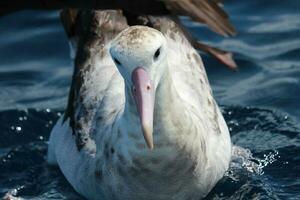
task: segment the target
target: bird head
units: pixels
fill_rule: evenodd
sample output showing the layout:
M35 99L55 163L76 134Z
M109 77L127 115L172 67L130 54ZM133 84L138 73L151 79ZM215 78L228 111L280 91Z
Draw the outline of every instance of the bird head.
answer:
M167 52L166 54L167 45L166 40L162 33L152 28L144 26L131 26L123 31L111 42L110 51L111 56L125 82L126 87L130 88L131 95L134 99L140 120L141 126L146 143L149 148L153 150L153 119L155 96L156 89L167 67Z

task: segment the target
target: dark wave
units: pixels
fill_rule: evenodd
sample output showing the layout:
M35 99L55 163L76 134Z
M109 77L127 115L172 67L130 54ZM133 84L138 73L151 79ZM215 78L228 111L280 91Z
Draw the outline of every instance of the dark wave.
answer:
M291 197L295 195L299 195L300 177L298 166L300 166L300 129L297 123L289 117L270 110L264 109L244 107L231 107L223 106L222 110L231 132L232 140L234 144L249 149L253 156L249 157L245 156L232 167L224 178L219 182L217 186L209 195L206 199L252 199L256 197L260 199L277 199ZM58 169L47 165L46 160L47 142L51 128L62 113L48 109L43 110L30 109L26 111L14 110L4 111L0 112L1 127L2 133L0 136L0 197L9 192L19 197L50 199L57 198L76 199L82 199L72 189Z

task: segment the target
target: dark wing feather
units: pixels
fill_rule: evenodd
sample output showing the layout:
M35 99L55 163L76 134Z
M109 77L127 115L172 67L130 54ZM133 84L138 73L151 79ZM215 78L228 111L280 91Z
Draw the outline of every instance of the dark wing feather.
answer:
M181 29L186 38L188 39L193 46L193 47L197 49L205 52L209 54L215 58L222 63L229 67L230 69L235 70L237 69L237 65L235 62L231 53L217 48L216 47L212 47L206 44L201 43L201 42L194 37L185 27L180 21L177 17L172 18Z
M190 16L194 20L207 24L210 28L218 33L226 36L235 34L235 30L228 20L228 16L220 5L219 0L75 0L71 1L65 0L54 0L50 1L46 0L2 0L0 4L0 15L4 15L16 11L26 9L53 9L72 8L83 9L81 8L90 9L120 9L129 11L136 14L144 14L159 15L172 13L181 15Z
M75 28L76 22L78 14L78 10L76 9L65 9L60 12L60 18L65 31L68 37L71 38L76 35Z
M137 15L167 15L171 13L175 15L182 15L191 17L194 20L205 24L212 30L224 36L230 36L236 33L234 28L228 20L228 16L222 7L221 2L223 0L75 0L71 1L65 0L54 0L50 1L46 0L2 0L0 3L0 16L15 11L23 9L37 9L70 8L102 9L121 9L129 13ZM200 43L193 38L192 43L195 47L206 51L231 68L235 68L235 64L230 54L212 47ZM69 37L74 33L74 24L77 13L72 9L67 9L62 12L61 17L65 30Z
M214 57L222 63L228 66L230 69L235 70L237 69L237 65L234 60L231 53L227 52L217 48L209 46L209 45L201 43L197 41L198 42L193 43L193 46L198 49L202 50L208 53Z
M234 28L228 20L228 16L222 8L216 3L210 0L168 0L170 1L165 0L168 9L173 13L177 15L183 15L191 17L194 20L205 24L214 31L222 35L227 36L234 35L236 32Z

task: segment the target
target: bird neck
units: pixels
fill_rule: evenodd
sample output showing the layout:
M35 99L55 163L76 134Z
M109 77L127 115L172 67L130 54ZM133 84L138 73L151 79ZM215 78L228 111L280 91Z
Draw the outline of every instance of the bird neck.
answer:
M155 98L153 130L154 132L154 140L163 141L169 143L169 142L173 143L182 132L186 132L188 128L187 124L191 124L189 123L190 117L186 113L186 109L182 100L179 96L172 77L171 71L167 67L164 72L156 89ZM138 134L135 136L139 137L143 135L140 132L140 123L136 106L134 99L131 94L130 88L126 87L125 91L126 97L125 108L123 117L126 124L130 124L129 128L132 135L133 134Z
M186 128L188 128L186 125L190 123L190 116L186 114L186 104L179 95L179 93L174 83L176 80L172 76L171 70L167 69L162 78L156 90L154 118L154 130L157 133L162 134L162 137L167 137L165 138L172 140L169 142L174 142L178 136L187 131Z

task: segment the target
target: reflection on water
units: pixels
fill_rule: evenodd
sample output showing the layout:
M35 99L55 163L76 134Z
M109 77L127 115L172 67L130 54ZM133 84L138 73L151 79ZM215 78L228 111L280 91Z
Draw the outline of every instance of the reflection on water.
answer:
M239 35L225 39L214 34L195 23L183 19L193 33L201 40L211 44L234 52L239 68L238 72L232 72L221 65L211 58L203 55L204 60L216 99L222 105L223 113L230 129L233 143L238 146L234 148L234 155L230 170L209 195L206 199L300 199L300 129L299 125L300 115L300 7L300 2L291 0L283 1L276 0L270 1L264 0L242 1L229 0L225 2L226 8L232 15L231 19L238 29ZM82 199L71 188L58 169L50 168L45 162L45 158L48 138L51 128L64 109L71 77L72 69L66 37L58 19L58 12L39 12L27 11L0 18L0 131L0 197L7 192L29 199Z

